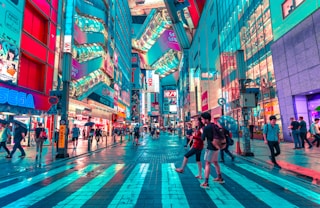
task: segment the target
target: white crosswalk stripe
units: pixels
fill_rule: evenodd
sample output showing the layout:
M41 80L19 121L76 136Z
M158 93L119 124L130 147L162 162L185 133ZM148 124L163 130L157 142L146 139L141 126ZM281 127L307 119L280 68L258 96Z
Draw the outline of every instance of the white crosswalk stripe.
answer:
M242 168L254 174L273 182L278 185L298 195L316 203L320 204L320 197L319 193L317 193L303 187L293 183L289 181L273 175L272 174L254 167L250 165L246 164L236 164L237 166Z
M149 164L143 163L142 164L138 164L131 173L125 182L121 187L117 194L109 205L108 207L110 208L115 207L133 207L136 203L140 194L149 166Z
M67 186L81 177L82 177L99 166L100 165L93 164L89 165L84 168L72 173L69 175L63 178L56 181L51 184L32 193L20 198L20 199L5 206L5 207L9 208L16 207L27 207L32 205L47 197L52 194L61 189Z
M114 164L102 173L97 176L74 193L69 196L64 200L58 203L59 204L54 207L63 207L68 206L75 207L79 207L83 206L86 202L106 184L114 177L119 170L123 168L124 164Z
M206 191L214 203L219 207L225 208L234 207L240 208L244 207L241 203L234 198L231 193L228 192L221 184L215 183L211 183L210 185L210 189L206 189ZM198 175L198 165L194 163L190 164L189 164L186 166L190 169L194 176ZM213 177L211 175L209 178L209 181L212 181ZM198 179L200 183L204 182L202 181Z
M293 200L294 195L303 197L310 203L320 204L320 197L319 193L298 185L290 181L275 175L265 170L260 169L251 164L242 164L236 163L232 166L228 166L224 164L220 164L222 173L228 176L225 184L221 184L212 182L214 172L212 172L209 179L210 189L203 190L198 186L205 181L193 178L198 174L198 167L196 163L189 163L184 174L180 174L176 172L174 163L162 163L159 172L161 172L161 177L156 177L157 184L161 184L161 191L152 200L163 207L182 207L187 208L194 205L193 202L194 198L186 188L192 184L192 188L195 194L206 194L205 198L210 199L204 202L203 206L209 206L214 204L220 208L233 207L242 208L248 205L247 198L239 197L238 194L245 190L251 193L250 196L259 199L256 203L267 205L271 207L298 207L292 203L300 204ZM27 207L45 202L48 207L82 207L96 200L95 196L102 195L104 191L103 187L110 183L110 181L120 174L124 184L116 184L119 189L116 193L107 196L107 203L98 197L97 200L102 200L96 203L109 207L136 207L144 203L144 197L145 191L151 187L142 188L149 185L145 181L150 168L150 163L141 163L132 168L126 170L126 164L113 164L104 169L102 165L94 164L88 165L84 168L64 175L63 178L56 179L43 188L42 184L36 191L34 185L51 177L75 167L75 165L67 165L38 175L28 179L0 189L0 196L3 197L29 187L32 191L25 194L19 193L22 196L13 196L18 200L14 201L6 200L6 206L0 205L2 207ZM282 187L286 190L292 192L288 198L283 195L279 196L270 189L263 186L256 182L256 176L252 179L247 177L240 168L241 168ZM63 195L61 201L56 199L50 203L50 199L51 195L57 193L66 191L61 189L80 185L78 190L72 192L68 191L69 194ZM84 185L83 180L79 180L90 172L97 169L94 173L98 175L87 178ZM231 181L239 185L236 191L227 183ZM180 181L184 177L189 179Z
M276 194L260 185L249 179L245 176L235 171L228 167L223 164L220 165L221 169L221 172L229 176L237 183L245 189L249 191L262 201L268 205L272 207L281 207L292 208L296 208L297 206L280 197Z
M171 164L162 164L162 188L161 186L162 193L161 191L162 197L162 206L165 207L185 207L185 208L189 207L189 205L179 178L178 173L174 170L175 168L174 163L169 163ZM174 198L171 196L175 196Z
M16 192L22 189L30 186L37 183L42 181L57 174L65 171L74 167L76 166L74 165L68 165L55 169L49 171L38 175L27 179L25 180L9 186L5 188L0 189L0 196L3 197Z

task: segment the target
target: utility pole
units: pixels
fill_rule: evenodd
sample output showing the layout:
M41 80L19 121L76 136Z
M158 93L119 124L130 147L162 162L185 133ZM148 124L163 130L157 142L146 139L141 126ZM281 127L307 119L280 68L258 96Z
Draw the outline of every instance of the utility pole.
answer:
M69 157L68 151L68 133L69 133L68 129L69 123L68 119L69 99L69 90L71 78L71 72L72 50L72 45L73 23L74 9L75 5L74 4L74 0L64 0L58 2L63 6L61 15L63 19L62 24L61 30L62 29L61 35L62 33L63 46L62 69L62 79L63 87L61 103L61 116L59 133L58 146L58 153L55 158L64 158Z
M246 68L244 58L244 54L243 50L238 50L236 53L236 57L238 72L238 76L240 91L240 99L239 101L242 113L243 124L241 127L242 132L242 136L244 143L244 148L243 155L246 156L254 156L254 154L251 150L250 139L250 134L248 126L250 116L250 112L252 107L256 107L256 95L259 91L259 89L257 88L247 88L247 84L249 84L252 80L246 78Z

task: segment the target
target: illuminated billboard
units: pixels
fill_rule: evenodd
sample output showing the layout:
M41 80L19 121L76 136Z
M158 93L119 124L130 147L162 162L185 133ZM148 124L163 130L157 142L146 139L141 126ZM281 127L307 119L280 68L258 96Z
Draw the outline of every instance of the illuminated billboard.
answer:
M9 0L5 0L0 2L0 47L0 80L12 83L17 85L17 81L19 58L20 43L21 37L23 12L25 1L23 0L19 0L13 1Z

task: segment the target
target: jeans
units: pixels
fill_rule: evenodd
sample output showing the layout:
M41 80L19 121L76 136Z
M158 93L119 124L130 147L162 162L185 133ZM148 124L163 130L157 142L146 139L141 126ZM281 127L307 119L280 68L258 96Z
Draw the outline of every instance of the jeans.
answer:
M280 146L278 141L268 141L268 146L270 150L271 154L271 160L275 165L276 163L275 157L279 155L280 155ZM275 151L276 149L276 153Z
M299 130L292 130L292 134L294 141L294 148L299 148L303 147L301 145L300 137L299 139L300 134Z
M320 143L320 134L316 134L315 136L314 134L314 140L310 143L315 144L313 143L317 142L316 146L319 147Z
M12 157L16 150L17 149L19 149L21 151L21 155L24 156L26 155L24 150L22 146L21 145L21 141L18 141L17 143L16 141L13 147L12 152L10 154L11 158Z
M3 147L9 156L10 154L10 152L6 145L6 141L2 142L0 144L0 150L2 146Z
M307 132L300 132L300 136L302 145L302 148L304 148L305 140L308 144L310 148L312 145L308 139L307 138Z
M225 148L220 150L220 157L223 162L224 160L224 152L227 154L233 159L234 157L230 151L228 149L229 145L227 144Z

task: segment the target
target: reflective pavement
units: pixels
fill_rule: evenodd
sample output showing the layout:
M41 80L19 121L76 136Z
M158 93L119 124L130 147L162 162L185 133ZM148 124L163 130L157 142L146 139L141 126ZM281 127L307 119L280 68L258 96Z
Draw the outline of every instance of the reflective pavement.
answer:
M174 171L174 168L180 166L187 149L184 148L185 140L173 135L163 133L159 139L153 139L147 136L140 140L141 144L137 146L126 138L121 142L110 145L106 148L99 149L88 154L84 154L87 147L83 143L83 149L79 146L77 151L83 153L68 159L54 161L44 159L42 168L28 166L28 171L14 172L8 176L2 175L0 179L0 207L7 207L256 207L320 207L320 187L312 183L310 178L297 176L294 172L286 169L274 169L268 162L268 150L262 141L256 140L252 142L252 148L255 153L255 157L247 157L237 156L236 160L233 162L225 156L225 163L220 163L225 184L219 184L212 181L216 174L212 166L209 183L211 189L203 189L199 186L203 181L194 177L199 173L196 165L194 156L190 158L184 173L180 174ZM303 164L308 169L313 162L319 161L319 148L295 151L291 149L292 144L281 144L283 154L277 159L295 165ZM32 164L34 160L30 149L26 150L29 157L22 159L15 158L11 161L1 160L0 167L10 166L10 163L14 163L15 167ZM298 157L299 161L295 163L291 161ZM229 148L234 149L236 145Z

